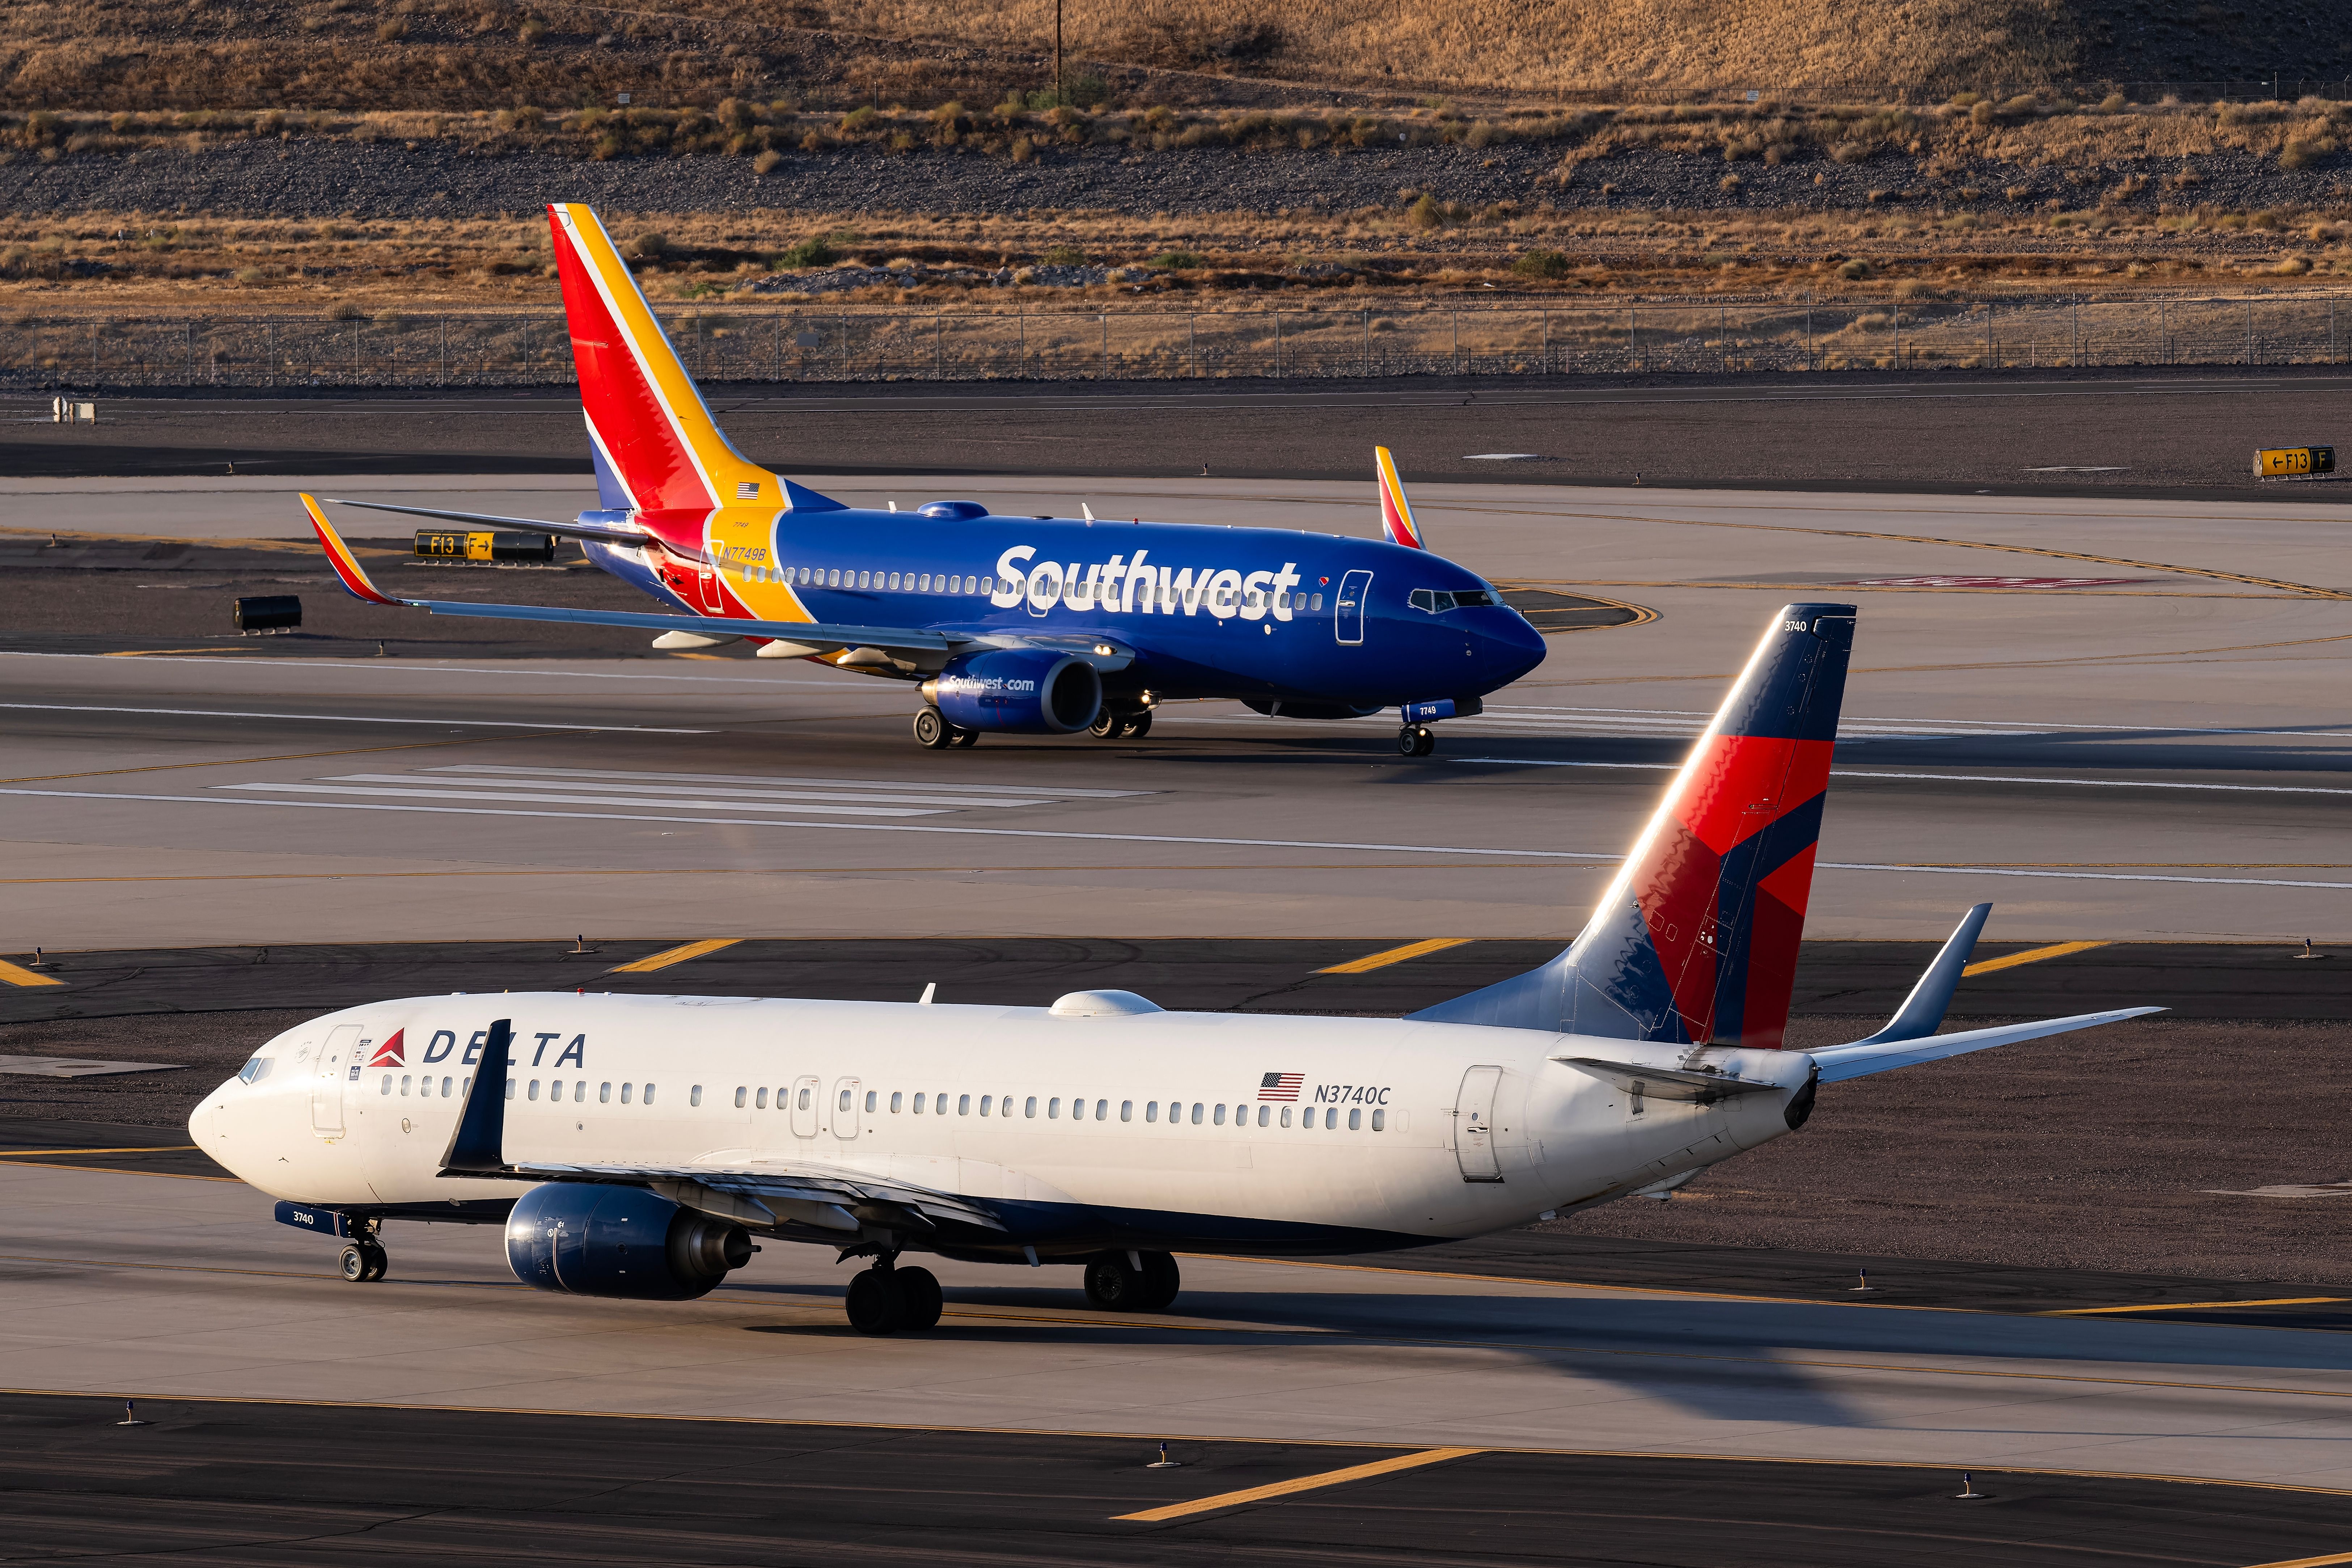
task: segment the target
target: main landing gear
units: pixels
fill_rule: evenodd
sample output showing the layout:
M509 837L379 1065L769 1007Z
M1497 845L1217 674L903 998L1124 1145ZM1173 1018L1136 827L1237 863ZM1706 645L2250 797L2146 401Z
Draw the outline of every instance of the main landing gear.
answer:
M1149 734L1152 721L1152 711L1148 709L1130 710L1113 710L1107 703L1098 711L1088 728L1090 734L1098 739L1140 739Z
M362 1283L379 1281L385 1276L388 1267L388 1255L372 1226L350 1242L340 1254L339 1266L342 1276L347 1282Z
M978 731L959 727L948 721L936 707L927 706L917 714L913 722L913 732L919 743L928 749L970 748L977 744Z
M885 1335L898 1331L926 1330L937 1325L943 1308L942 1292L934 1274L920 1266L896 1268L894 1257L886 1254L853 1278L846 1294L846 1313L853 1328L866 1335Z
M1406 725L1398 731L1397 745L1400 755L1410 757L1431 755L1435 750L1436 741L1435 732L1426 726Z
M1171 1305L1181 1288L1181 1274L1175 1259L1167 1252L1122 1250L1099 1253L1087 1261L1083 1276L1088 1304L1106 1310L1160 1311Z

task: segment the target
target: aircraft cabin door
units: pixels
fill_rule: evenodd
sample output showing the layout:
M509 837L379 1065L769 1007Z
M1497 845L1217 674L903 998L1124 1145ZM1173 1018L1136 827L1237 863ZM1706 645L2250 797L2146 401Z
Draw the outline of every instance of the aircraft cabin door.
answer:
M360 1025L345 1025L332 1029L320 1050L313 1076L312 1112L314 1131L324 1138L339 1138L344 1134L343 1095L345 1082L355 1077L363 1063Z
M701 608L711 614L723 614L725 608L719 573L715 567L705 565L698 569L696 575L700 596Z
M832 1129L837 1139L853 1140L858 1136L862 1117L857 1100L861 1086L859 1079L851 1078L838 1080L835 1088Z
M1499 1182L1503 1180L1495 1146L1494 1105L1503 1069L1496 1066L1474 1066L1466 1070L1459 1090L1455 1110L1457 1159L1465 1182Z
M823 1091L820 1079L813 1075L796 1079L793 1091L792 1112L792 1129L795 1137L807 1138L814 1137L818 1131L820 1110L817 1100Z
M1350 646L1361 645L1364 634L1365 604L1373 573L1358 570L1345 573L1336 596L1335 634L1338 644Z

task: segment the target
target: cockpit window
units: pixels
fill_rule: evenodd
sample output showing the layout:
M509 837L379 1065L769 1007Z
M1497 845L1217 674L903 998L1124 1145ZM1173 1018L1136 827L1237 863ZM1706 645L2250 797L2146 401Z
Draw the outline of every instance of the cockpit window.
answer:
M258 1081L267 1075L273 1064L273 1058L257 1056L244 1064L236 1076L241 1081L249 1085Z
M1439 614L1456 608L1496 606L1500 602L1493 591L1483 589L1444 591L1421 589L1412 591L1408 597L1411 606L1427 613Z

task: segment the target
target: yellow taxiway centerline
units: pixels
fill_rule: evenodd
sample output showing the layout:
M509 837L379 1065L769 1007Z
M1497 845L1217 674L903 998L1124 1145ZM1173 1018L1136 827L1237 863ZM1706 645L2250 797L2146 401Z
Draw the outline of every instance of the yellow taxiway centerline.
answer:
M660 970L736 944L744 939L722 939L713 938L686 943L614 968L606 972L611 973L648 973Z
M1113 1517L1120 1521L1155 1522L1228 1508L1448 1461L1484 1451L1474 1447L1439 1447L1258 1487Z
M2048 960L2112 944L2104 941L2074 941L2029 950L1969 964L1962 972L1965 978Z
M1326 974L1349 974L1364 973L1433 952L1465 944L1474 939L1428 939L1372 953L1360 958L1314 972Z

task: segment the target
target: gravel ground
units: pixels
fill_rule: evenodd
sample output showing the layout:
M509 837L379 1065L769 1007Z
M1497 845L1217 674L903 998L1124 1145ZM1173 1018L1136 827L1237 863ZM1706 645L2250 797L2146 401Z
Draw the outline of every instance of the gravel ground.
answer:
M1668 1202L1625 1201L1539 1228L1715 1245L2230 1279L2247 1278L2352 1284L2352 1245L2334 1198L2280 1200L2227 1194L2266 1184L2334 1182L2352 1176L2332 1093L2250 1093L2248 1085L2300 1084L2352 1042L2352 1027L2340 1024L2175 1021L2158 1017L1895 1073L1828 1089L1809 1128L1729 1163ZM0 1051L188 1063L190 1071L67 1080L0 1077L0 1117L180 1126L192 1105L269 1037L308 1015L271 1010L0 1026ZM1800 1046L1852 1037L1852 1019L1797 1020L1790 1037Z
M479 155L448 145L312 141L29 160L0 163L0 209L25 216L91 212L197 213L226 216L489 216L520 213L551 200L588 201L612 212L721 213L765 210L1016 215L1034 209L1106 209L1172 214L1397 205L1402 191L1428 189L1444 199L1479 206L1507 200L1566 208L1713 210L1868 207L1874 192L1957 201L1960 185L1979 187L1987 205L2011 185L2079 207L2131 172L2151 176L2151 190L2127 205L2154 209L2179 162L2156 159L2088 171L2097 184L2074 184L2053 169L1983 163L1929 184L1916 158L1885 153L1851 166L1811 156L1774 166L1644 151L1586 163L1565 188L1550 179L1562 149L1548 144L1287 153L1206 148L1136 154L1116 147L1050 151L1021 165L971 152L927 150L902 156L863 148L792 156L764 177L742 159L703 157L587 162L544 153ZM2352 154L2330 154L2298 171L2233 151L2189 160L2204 178L2192 199L2226 207L2324 205L2338 199ZM1736 191L1721 187L1727 172L1739 175Z

